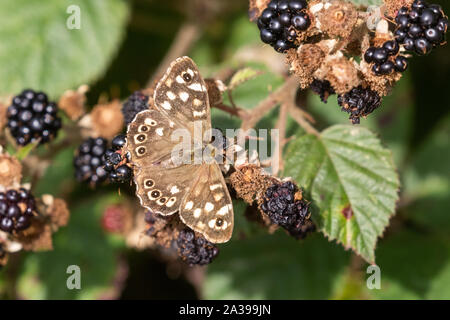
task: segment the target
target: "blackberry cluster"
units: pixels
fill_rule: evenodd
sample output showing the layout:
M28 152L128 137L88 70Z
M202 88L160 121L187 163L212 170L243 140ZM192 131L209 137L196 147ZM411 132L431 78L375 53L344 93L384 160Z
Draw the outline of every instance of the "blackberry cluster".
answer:
M327 103L328 97L333 94L335 94L335 91L328 80L320 80L314 79L312 83L310 85L310 89L315 93L319 95L322 102Z
M344 111L351 114L349 118L353 124L359 124L360 120L360 117L364 117L370 114L377 108L381 105L381 97L377 92L372 90L368 88L363 88L360 84L360 86L354 88L348 92L342 95L338 95L338 104L342 107L342 111Z
M372 68L372 72L376 75L388 75L395 71L399 72L403 72L407 69L408 65L408 61L406 57L398 54L400 49L399 43L395 39L386 41L381 47L372 47L368 48L364 55L364 60L368 63L373 63Z
M261 208L264 213L268 215L272 223L279 225L288 231L291 236L298 237L302 232L302 228L308 219L309 211L309 205L304 199L296 200L295 194L298 192L297 186L289 181L281 184L275 184L271 186L266 190Z
M179 235L176 241L178 248L178 252L181 258L185 261L190 265L205 265L211 263L214 258L218 255L219 249L213 244L205 239L201 237L196 237L194 232L189 229L185 229L180 231Z
M22 146L38 141L42 144L47 143L55 137L62 124L60 119L57 115L58 108L56 103L48 101L47 95L42 92L36 92L30 89L26 89L20 94L13 98L12 105L8 107L7 115L8 121L7 125L12 135L16 140L17 144Z
M342 107L342 111L345 111L350 114L350 118L353 124L360 124L360 117L365 116L371 113L377 108L381 105L381 98L378 93L374 91L369 88L363 88L360 84L360 86L354 88L348 92L342 95L338 95L338 104Z
M104 168L105 162L104 156L107 149L107 140L99 137L100 138L89 138L86 140L79 146L78 151L74 159L75 175L76 179L80 182L85 182L93 185L97 185L106 180L108 175Z
M306 0L272 0L263 11L257 21L261 39L265 43L270 44L277 52L284 53L289 49L297 47L295 43L297 36L297 32L306 31L312 22L306 10L308 6Z
M127 154L124 157L122 149L126 143L126 137L123 135L119 135L114 137L112 141L112 148L106 150L104 157L105 163L103 168L109 173L109 178L112 182L121 183L129 182L132 176L132 171L126 163L128 160Z
M124 117L125 122L127 125L132 122L132 121L136 115L137 114L142 111L148 109L148 104L149 96L145 95L142 91L135 91L127 100L123 105L122 109L122 113Z
M27 190L21 187L19 190L11 189L4 192L0 192L0 230L11 233L15 231L18 232L27 229L31 224L31 219L34 215L36 207L35 200L31 193Z
M433 48L444 43L448 25L448 20L440 6L436 4L428 4L423 0L415 0L410 8L404 7L400 8L395 19L396 27L394 34L396 39L407 51L411 51L421 55L425 55L431 52Z

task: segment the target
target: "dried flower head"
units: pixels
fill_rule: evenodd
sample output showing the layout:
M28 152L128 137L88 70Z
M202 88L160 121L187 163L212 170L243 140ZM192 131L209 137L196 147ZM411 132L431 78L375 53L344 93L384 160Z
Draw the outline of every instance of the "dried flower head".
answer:
M90 88L86 85L82 85L76 90L68 90L64 92L60 99L58 103L59 107L66 113L71 120L76 120L80 118L86 112L85 108L86 98L86 93Z

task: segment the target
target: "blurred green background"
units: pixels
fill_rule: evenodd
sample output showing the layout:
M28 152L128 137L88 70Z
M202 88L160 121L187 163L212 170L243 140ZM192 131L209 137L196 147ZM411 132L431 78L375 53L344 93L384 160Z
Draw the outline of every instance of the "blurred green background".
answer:
M47 193L63 197L68 201L71 212L69 225L59 230L54 237L54 252L22 253L12 256L10 262L0 273L0 297L7 299L132 299L227 298L254 299L450 299L450 188L449 184L450 166L449 136L450 130L450 46L446 45L427 56L412 58L409 68L390 96L386 97L381 108L361 123L379 135L382 142L392 151L402 182L397 211L376 249L376 262L381 268L381 290L367 290L366 262L318 233L296 242L280 230L271 236L243 217L245 205L235 202L236 230L232 241L221 246L218 258L207 268L190 268L168 259L158 250L138 251L127 247L124 240L103 230L100 222L104 209L110 204L133 198L131 190L122 190L119 196L116 187L106 187L93 191L67 178L73 176L72 158L75 147L64 150L57 155L52 166L34 187L36 195ZM265 64L257 56L264 56L256 25L249 22L247 16L247 0L210 0L59 1L3 0L0 4L0 36L1 94L14 94L27 86L46 89L55 100L65 89L75 88L82 83L89 83L88 105L94 105L102 93L114 98L124 99L135 90L146 86L182 28L191 28L190 21L195 21L195 41L188 52L206 76L216 75L224 70L250 65L266 71L264 75L247 83L235 93L235 103L250 108L267 95L265 88L279 86L282 81L281 75L275 74L269 55ZM318 130L337 123L348 124L347 115L340 111L333 95L325 105L315 95L308 93L305 109L315 117ZM82 30L68 31L65 27L66 9L69 4L79 4L82 9ZM66 290L66 266L77 263L82 268L82 290ZM213 126L220 127L236 126L237 121L222 113L213 111ZM270 128L275 123L276 110L259 125ZM450 12L450 2L433 0L443 6L446 12ZM294 134L302 130L292 124L289 133Z

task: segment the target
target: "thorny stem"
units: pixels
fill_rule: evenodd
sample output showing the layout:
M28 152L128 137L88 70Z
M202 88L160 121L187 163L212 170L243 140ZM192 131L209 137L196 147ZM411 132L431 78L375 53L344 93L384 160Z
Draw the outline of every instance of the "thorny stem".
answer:
M284 164L282 155L284 144L285 146L286 140L286 126L289 106L287 103L283 103L282 105L281 103L280 109L279 118L277 122L276 127L279 131L279 138L275 149L278 153L279 165L274 168L273 173L276 176L279 171L283 171Z

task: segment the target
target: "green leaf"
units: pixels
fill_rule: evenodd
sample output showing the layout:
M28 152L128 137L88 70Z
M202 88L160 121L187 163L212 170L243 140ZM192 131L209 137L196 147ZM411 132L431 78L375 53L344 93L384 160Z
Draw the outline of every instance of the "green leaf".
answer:
M68 226L60 229L53 236L54 251L34 253L27 255L18 284L18 294L27 299L95 299L113 287L113 280L117 267L116 252L110 241L101 228L100 223L101 215L106 205L117 200L117 196L101 197L97 196L93 199L79 203L71 212L71 218ZM66 284L67 279L70 275L66 273L67 267L71 265L76 265L80 267L81 273L81 290L68 290Z
M262 74L262 71L258 70L248 67L246 67L236 72L231 79L228 88L230 90L232 90L243 83L248 81Z
M25 146L19 148L15 154L15 157L20 161L26 158L31 151L36 148L39 144L39 142L32 142Z
M222 246L218 258L209 266L204 289L205 299L326 299L332 296L338 282L339 275L343 273L348 262L348 254L336 246L329 243L317 234L312 235L303 241L297 241L282 232L278 232L272 235L267 234L253 237L250 239L234 241Z
M105 70L119 46L127 19L128 13L128 7L126 2L122 0L74 0L69 2L57 0L38 1L18 0L2 0L0 4L0 17L2 24L0 31L0 63L2 67L0 71L0 94L7 94L16 93L27 87L45 91L51 96L58 96L65 90L96 80ZM66 20L72 15L66 12L69 5L77 5L80 9L81 29L69 29L66 25Z
M335 125L322 132L320 136L306 135L299 137L290 144L285 159L285 176L291 176L306 190L319 210L314 210L313 217L326 236L341 243L347 248L351 248L369 262L374 262L375 258L374 252L377 240L388 224L390 216L394 213L395 204L398 199L399 180L393 162L391 152L383 147L377 137L364 127Z

